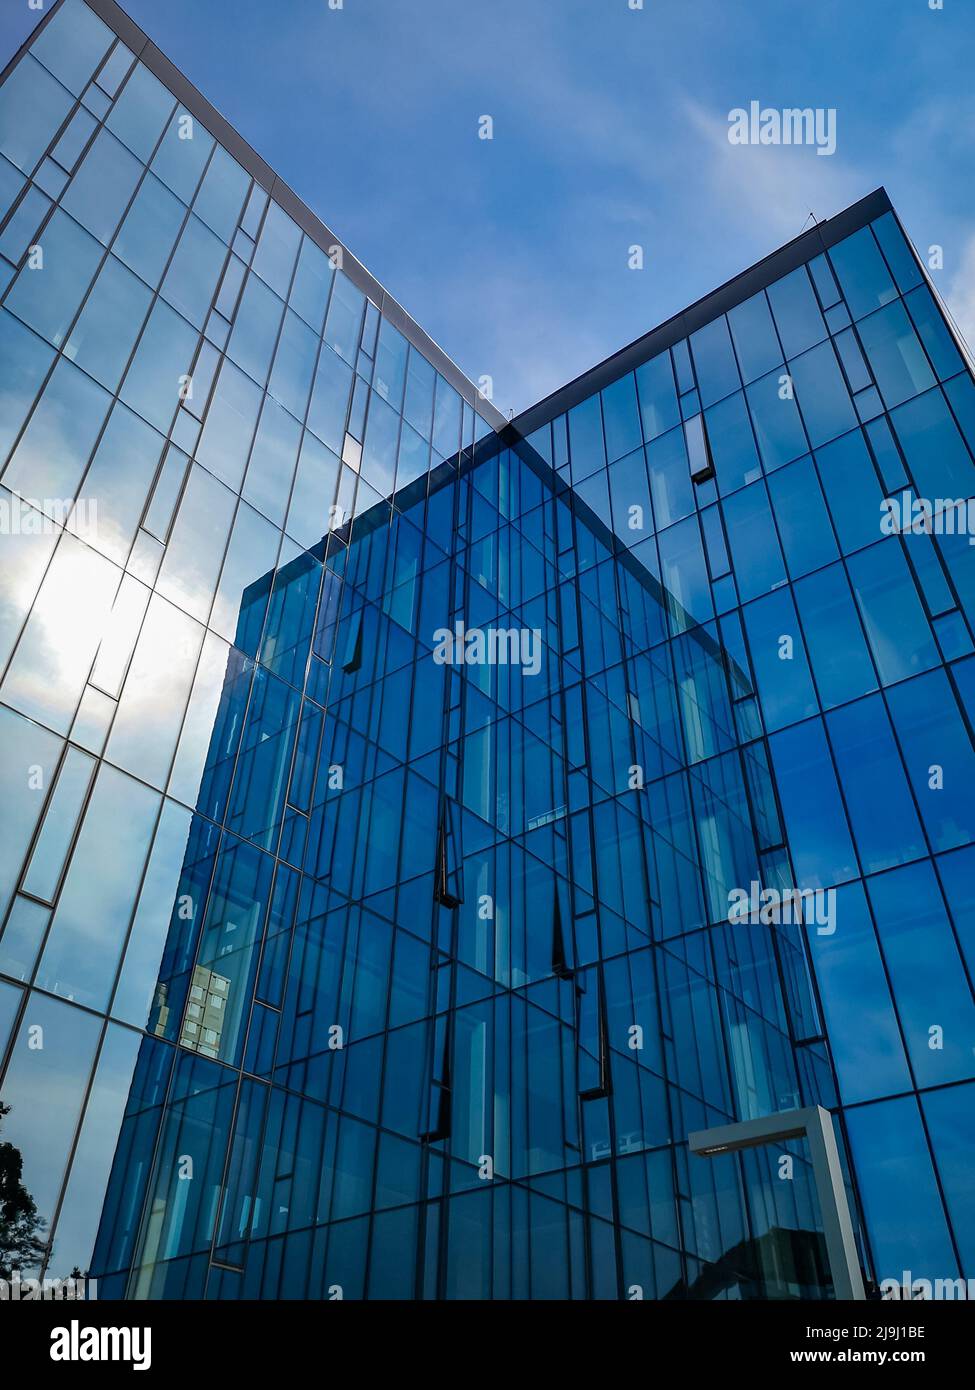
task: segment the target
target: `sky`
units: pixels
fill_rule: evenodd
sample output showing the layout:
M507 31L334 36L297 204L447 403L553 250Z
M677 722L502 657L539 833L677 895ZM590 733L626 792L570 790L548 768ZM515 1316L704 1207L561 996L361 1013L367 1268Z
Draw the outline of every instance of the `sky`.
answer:
M931 273L970 342L975 342L974 0L641 0L491 0L127 0L123 7L473 381L490 376L498 409L518 413L803 231L883 184L918 248L942 247L943 267ZM756 101L763 108L819 108L834 113L836 152L820 155L815 145L731 144L729 114ZM26 0L4 0L0 18L0 63L7 62L39 17ZM487 115L494 138L479 138Z

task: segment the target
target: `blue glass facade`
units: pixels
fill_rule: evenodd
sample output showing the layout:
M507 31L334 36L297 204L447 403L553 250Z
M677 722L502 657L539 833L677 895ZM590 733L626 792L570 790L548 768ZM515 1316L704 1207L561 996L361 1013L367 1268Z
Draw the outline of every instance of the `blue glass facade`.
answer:
M975 1279L975 801L975 552L961 523L972 489L975 415L971 366L884 194L872 195L507 425L308 212L142 49L111 6L64 0L0 84L0 726L0 1102L0 1137L18 1148L37 1216L32 1269L90 1271L104 1297L553 1299L823 1297L831 1292L807 1154L799 1141L708 1160L688 1155L690 1131L817 1103L833 1112L867 1279ZM825 916L750 920L731 908L751 888L815 893ZM892 499L932 503L931 525L894 529Z

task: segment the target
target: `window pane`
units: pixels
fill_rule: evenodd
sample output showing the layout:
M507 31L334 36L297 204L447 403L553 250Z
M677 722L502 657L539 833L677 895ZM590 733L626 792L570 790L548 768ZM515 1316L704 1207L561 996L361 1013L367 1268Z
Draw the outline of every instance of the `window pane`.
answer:
M930 862L923 862L868 880L868 889L908 1049L918 1085L924 1087L970 1078L975 1072L975 1007Z
M187 322L165 303L157 301L153 309L122 387L122 399L159 430L166 433L178 406L184 379L188 373L197 342L197 335Z
M66 356L78 364L111 392L116 390L149 308L151 294L144 284L110 255L101 269L90 296L72 331L64 350Z
M3 1119L2 1139L20 1151L23 1163L22 1181L36 1203L38 1216L47 1224L52 1220L81 1109L102 1024L98 1018L68 1004L36 993L30 996L4 1079L4 1102L11 1110ZM58 1097L58 1104L37 1104L38 1096ZM38 1037L43 1038L43 1046L37 1047Z
M850 578L882 683L886 685L938 664L940 658L899 541L893 537L853 556L849 560Z
M828 254L838 278L852 315L858 319L897 298L897 292L870 228L866 227L831 248Z
M136 64L105 125L144 163L148 161L175 106L175 97L141 64Z
M42 247L44 255L44 268L31 269L25 262L6 300L6 307L56 346L61 345L77 310L88 289L102 253L98 243L62 212L57 209L43 233Z
M238 488L244 472L262 399L260 390L230 362L224 361L197 450L197 458L203 465L233 488Z
M191 203L206 162L214 145L213 139L203 127L184 110L176 109L152 162L151 168L158 178L186 204Z
M696 369L702 405L708 406L739 389L741 384L727 323L723 315L690 336L690 344Z
M728 320L745 383L753 381L769 372L783 362L782 351L778 341L766 295L762 292L729 311Z
M96 138L71 181L62 199L62 207L105 245L112 239L143 170L139 163L108 131L102 130Z
M808 445L796 405L788 386L788 379L781 373L774 373L747 387L746 392L760 451L766 470L770 471L808 452Z
M278 526L283 524L295 469L301 435L301 426L280 406L269 398L265 403L247 470L242 494Z
M824 707L839 704L875 689L877 681L843 567L834 565L800 581L795 587L795 597L812 663L816 683Z
M184 228L162 286L162 294L180 313L198 328L202 328L206 320L216 286L226 255L226 247L200 220L191 215Z
M813 447L817 447L855 427L858 422L831 343L825 343L790 363L790 371L794 380L796 393L808 435Z
M36 984L96 1009L106 1008L156 820L160 796L103 763L98 774L39 967ZM91 873L92 864L98 864L98 874Z
M800 267L789 275L769 286L768 297L787 358L793 358L827 338L827 330L805 267Z
M32 52L75 96L80 95L107 51L113 38L111 31L86 5L77 0L68 0L54 18L32 44Z
M123 223L112 251L153 288L157 287L178 235L185 211L175 197L153 176L149 175L142 184Z

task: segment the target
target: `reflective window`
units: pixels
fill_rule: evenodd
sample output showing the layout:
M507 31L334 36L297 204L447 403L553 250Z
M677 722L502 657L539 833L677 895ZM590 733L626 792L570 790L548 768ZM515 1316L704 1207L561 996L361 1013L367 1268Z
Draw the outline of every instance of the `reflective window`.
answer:
M151 168L158 178L186 204L191 203L210 154L214 147L213 139L204 128L183 109L177 107L152 161Z
M767 595L744 608L743 613L751 655L767 729L776 729L814 713L818 708L797 619L790 594L786 591Z
M301 439L301 427L294 418L269 398L265 403L254 441L243 487L243 495L278 526L283 524L286 512Z
M162 294L180 313L199 329L204 325L226 254L226 247L200 220L191 215L186 223L162 285Z
M283 304L259 278L252 274L248 277L238 309L234 327L227 350L230 357L255 381L263 386L266 381L278 334L284 308Z
M57 515L63 505L74 497L110 403L110 397L67 360L60 359L3 474L5 485L32 500L49 515Z
M805 457L770 475L768 485L790 576L796 578L828 563L838 557L838 549L812 461Z
M897 292L871 230L866 227L832 247L828 253L853 317L857 319L897 298Z
M910 1079L887 981L862 885L858 883L837 889L832 934L814 928L807 931L840 1084L841 1096L847 1104L910 1088Z
M861 339L885 404L889 408L896 406L934 385L934 376L902 303L897 302L863 319L858 326Z
M112 40L112 33L81 0L67 0L57 14L32 43L32 54L76 96L81 93L106 53Z
M99 245L72 220L56 210L43 232L42 248L44 256L44 266L33 269L25 262L7 298L5 306L57 347L62 344L77 310L89 287L102 254Z
M706 411L705 416L709 441L720 492L724 495L761 477L761 467L744 398L739 392Z
M113 246L113 252L153 288L157 287L176 241L185 213L178 201L157 179L150 175L143 181L123 222Z
M873 696L833 712L827 719L827 725L848 812L857 842L861 866L865 873L874 873L917 858L925 853L924 839L881 697Z
M65 355L74 361L110 391L116 390L149 308L151 294L144 284L110 255L105 262L64 348Z
M98 773L35 980L38 986L97 1009L106 1009L159 808L159 795L104 764ZM99 870L96 876L90 869L97 862Z
M939 657L899 540L892 538L849 558L850 579L870 646L883 684L891 683L937 664Z
M877 680L844 571L842 565L833 565L800 581L795 587L795 598L812 664L816 684L824 707L839 704L875 689Z
M290 295L290 305L317 334L321 333L334 271L333 265L325 253L307 235L302 242Z
M40 1218L48 1224L53 1217L81 1109L102 1024L98 1018L64 1002L33 993L29 999L4 1077L4 1104L11 1109L3 1118L2 1139L21 1152L23 1183L33 1198ZM37 1105L38 1096L58 1096L59 1104Z
M198 466L193 466L183 494L159 577L158 591L201 622L207 619L235 508L235 495Z
M790 370L809 439L814 448L857 426L857 420L832 344L824 343L790 363Z
M868 890L911 1061L918 1084L925 1086L969 1078L975 1073L975 1008L931 864L925 861L867 881Z
M254 258L253 269L282 299L287 299L302 232L273 200L269 206Z
M745 301L728 312L728 320L743 378L746 384L767 374L783 361L781 349L771 315L766 295L762 292Z
M142 169L137 159L127 152L111 134L103 129L97 136L62 197L62 208L107 246L112 238L142 174Z
M149 161L175 105L174 96L141 64L137 64L132 71L105 124L144 164Z
M722 316L691 335L689 341L695 364L702 405L708 406L741 387L740 379L726 319Z
M0 310L0 375L3 381L3 410L0 414L0 459L5 459L33 404L37 392L53 357L52 350L5 311Z
M808 452L808 445L790 385L790 378L782 371L763 378L747 388L746 393L761 456L768 472Z
M887 693L891 715L929 838L936 852L971 842L975 836L975 810L970 793L975 769L975 753L944 670L934 672L893 688Z
M318 340L297 315L289 311L285 315L268 389L298 420L304 419L318 352Z
M777 328L787 358L792 359L826 338L827 332L807 270L802 266L789 275L769 286L768 295Z
M25 173L29 175L71 109L72 101L68 94L29 54L7 78L0 89L0 152Z
M917 1277L956 1278L957 1268L937 1190L929 1153L914 1096L847 1111L845 1118L856 1169L870 1174L870 1181L860 1195L879 1280L890 1279L901 1287L906 1269Z
M232 487L237 488L243 476L261 403L261 393L251 380L226 360L222 366L197 450L197 458L204 466Z

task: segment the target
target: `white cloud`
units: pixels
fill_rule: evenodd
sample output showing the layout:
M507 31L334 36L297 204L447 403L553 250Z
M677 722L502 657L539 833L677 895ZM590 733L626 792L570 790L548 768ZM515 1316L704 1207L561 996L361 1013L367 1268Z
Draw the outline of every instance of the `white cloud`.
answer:
M964 247L958 269L952 277L944 296L948 308L955 320L957 326L970 348L975 342L975 233L968 238Z

